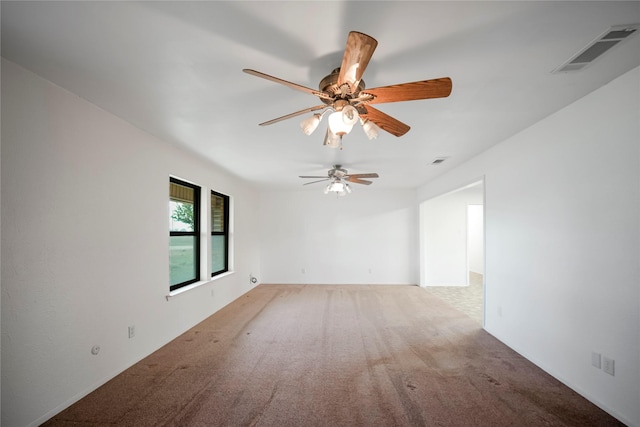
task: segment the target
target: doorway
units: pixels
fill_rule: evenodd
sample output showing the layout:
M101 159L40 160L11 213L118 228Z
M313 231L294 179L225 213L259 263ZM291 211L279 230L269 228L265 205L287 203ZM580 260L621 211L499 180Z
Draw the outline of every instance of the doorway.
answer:
M420 285L429 291L482 325L484 322L484 181L478 181L453 191L426 201L420 204Z

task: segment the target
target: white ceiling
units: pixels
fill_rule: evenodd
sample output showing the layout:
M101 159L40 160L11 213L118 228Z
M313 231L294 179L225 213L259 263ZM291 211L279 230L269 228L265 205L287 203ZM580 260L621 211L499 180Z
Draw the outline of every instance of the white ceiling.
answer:
M636 34L580 72L556 74L550 72L612 26L640 23L640 1L395 2L340 1L330 2L13 2L1 1L2 56L17 63L164 140L181 145L264 189L321 189L312 185L304 187L298 175L323 174L335 163L342 163L351 173L377 172L381 175L370 188L414 188L558 110L640 64L640 37ZM380 109L412 127L409 133L399 139L383 131L375 141L369 141L357 127L344 138L342 151L322 145L327 118L312 136L302 134L299 124L304 115L261 128L259 123L321 103L313 96L241 72L247 67L315 89L321 78L339 66L348 34L353 29L377 38L379 44L364 75L367 88L448 76L453 80L453 92L448 98L376 105ZM429 166L436 157L449 157L441 166Z

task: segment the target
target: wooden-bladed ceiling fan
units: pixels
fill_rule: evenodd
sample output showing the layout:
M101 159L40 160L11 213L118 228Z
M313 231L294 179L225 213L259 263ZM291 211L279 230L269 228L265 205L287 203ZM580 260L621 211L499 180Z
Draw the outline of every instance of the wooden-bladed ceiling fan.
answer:
M320 182L330 181L329 185L325 188L325 193L332 192L343 194L351 192L348 183L355 183L360 184L369 185L373 182L364 178L377 178L380 176L376 173L371 173L349 174L347 170L342 167L342 165L336 164L328 171L326 176L319 176L312 175L298 176L305 179L314 178L318 179L304 184L305 185L314 184Z
M330 115L325 145L338 146L342 136L350 131L352 126L359 120L370 139L377 137L377 128L380 128L398 137L409 131L409 126L373 107L374 104L447 97L451 93L452 87L451 79L447 77L366 89L362 77L377 45L377 40L360 32L353 31L349 33L341 65L320 81L319 91L250 69L243 69L245 73L260 77L318 97L322 104L311 107L261 123L261 127L307 113L325 110L321 113L316 113L301 124L304 132L309 135L316 129L323 115L328 111L335 111L342 122L334 126Z

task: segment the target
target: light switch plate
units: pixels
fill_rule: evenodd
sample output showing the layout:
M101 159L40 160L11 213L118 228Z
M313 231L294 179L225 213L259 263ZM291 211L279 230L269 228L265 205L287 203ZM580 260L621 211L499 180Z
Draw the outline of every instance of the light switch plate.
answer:
M604 356L603 359L603 371L613 376L615 375L615 360Z

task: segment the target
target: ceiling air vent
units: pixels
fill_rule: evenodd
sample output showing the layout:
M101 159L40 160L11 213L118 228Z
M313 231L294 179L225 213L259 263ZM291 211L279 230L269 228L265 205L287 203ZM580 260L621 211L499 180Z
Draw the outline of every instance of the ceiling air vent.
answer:
M555 73L581 70L610 49L637 32L640 24L633 24L635 25L615 26L610 28L568 60L551 73Z
M444 162L447 158L448 157L438 157L440 158L436 158L429 164L432 165L439 165Z

